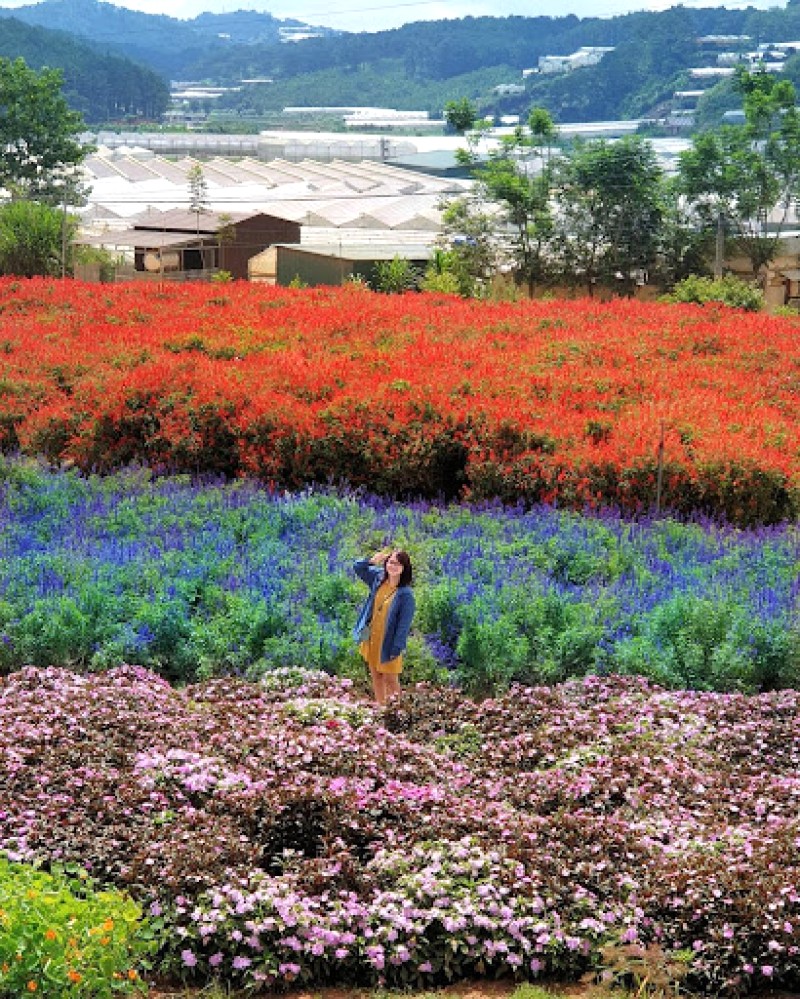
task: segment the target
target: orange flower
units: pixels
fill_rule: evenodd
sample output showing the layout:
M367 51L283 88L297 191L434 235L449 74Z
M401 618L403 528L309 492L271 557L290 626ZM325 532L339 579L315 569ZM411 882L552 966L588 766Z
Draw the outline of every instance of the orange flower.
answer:
M108 917L103 924L103 929L108 932L111 932L114 928L114 920Z
M134 981L138 979L138 972L134 969L130 969L128 972L128 976L129 980Z
M102 946L107 946L110 942L110 937L106 936L100 938L100 941L99 941Z
M30 980L27 984L27 990L30 992L35 992L38 988L38 983L34 980Z
M80 982L82 978L81 974L72 969L68 970L68 977L70 981L76 984Z
M48 929L45 933L45 938L51 941L57 939L57 933L52 929Z

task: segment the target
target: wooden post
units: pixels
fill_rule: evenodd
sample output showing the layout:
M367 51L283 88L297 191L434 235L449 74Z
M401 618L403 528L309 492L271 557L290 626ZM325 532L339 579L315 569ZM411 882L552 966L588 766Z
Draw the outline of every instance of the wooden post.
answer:
M657 454L657 470L656 491L655 508L656 516L660 515L662 495L663 477L665 439L665 423L662 418L660 428L660 437Z

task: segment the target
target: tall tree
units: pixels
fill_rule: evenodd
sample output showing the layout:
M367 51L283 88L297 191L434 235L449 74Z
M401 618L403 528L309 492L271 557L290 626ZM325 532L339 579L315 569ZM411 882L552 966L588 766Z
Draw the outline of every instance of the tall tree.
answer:
M451 100L446 103L444 109L444 117L448 126L458 134L462 134L473 127L477 119L477 110L474 104L465 96L457 100Z
M500 221L505 223L506 231L503 235L511 253L517 279L527 285L530 292L548 277L550 253L549 245L553 234L553 206L552 201L555 161L553 150L556 132L552 119L545 109L535 108L530 112L527 127L519 127L492 152L485 161L480 161L473 146L460 157L471 166L477 189L482 199L499 205L501 210Z
M735 86L743 98L745 117L744 125L730 125L696 136L691 149L681 154L679 167L681 189L694 205L700 225L712 231L723 221L734 244L749 260L755 275L776 255L779 238L785 229L791 205L800 192L800 114L796 105L796 92L792 83L763 72L752 74L743 70L736 75Z
M187 181L189 200L189 209L196 215L198 231L199 232L199 216L208 212L208 184L202 166L197 162L187 171Z
M452 276L458 293L464 297L473 297L482 295L488 287L498 263L498 251L494 236L496 223L490 206L482 204L477 193L450 199L444 207L442 214L442 233L437 241L441 255L435 258L436 265L443 271Z
M43 69L40 73L30 69L22 59L11 60L0 58L0 186L14 197L24 197L57 203L63 200L73 181L74 171L92 148L80 139L84 124L81 115L69 109L62 92L62 76L59 70Z
M632 294L639 273L653 267L658 257L663 213L663 176L651 144L636 135L611 143L599 140L577 145L571 156L562 161L559 173L559 191L558 238L554 243L560 254L562 275L582 281L590 295L599 283Z

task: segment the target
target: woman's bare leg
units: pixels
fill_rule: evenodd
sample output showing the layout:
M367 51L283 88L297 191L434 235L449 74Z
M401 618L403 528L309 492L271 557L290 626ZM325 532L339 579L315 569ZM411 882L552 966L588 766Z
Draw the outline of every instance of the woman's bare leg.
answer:
M400 689L399 674L383 674L384 686L384 695L386 701L395 696L400 694Z
M386 697L384 687L384 676L373 669L370 669L374 699L379 704L384 704Z

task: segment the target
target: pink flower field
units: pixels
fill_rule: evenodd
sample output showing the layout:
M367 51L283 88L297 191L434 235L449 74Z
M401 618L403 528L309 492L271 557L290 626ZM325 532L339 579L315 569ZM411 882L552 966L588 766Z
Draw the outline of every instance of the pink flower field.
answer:
M125 889L140 904L163 943L158 968L172 979L270 989L296 982L428 986L473 975L578 977L608 961L609 947L634 962L646 947L693 990L734 995L767 986L798 988L800 933L800 695L792 690L752 697L665 691L634 678L591 678L550 688L520 688L479 704L454 691L419 686L383 712L362 701L348 682L301 670L277 671L258 684L228 679L177 689L141 668L125 667L91 677L56 669L26 669L0 680L0 849L16 861L78 863L99 882Z

